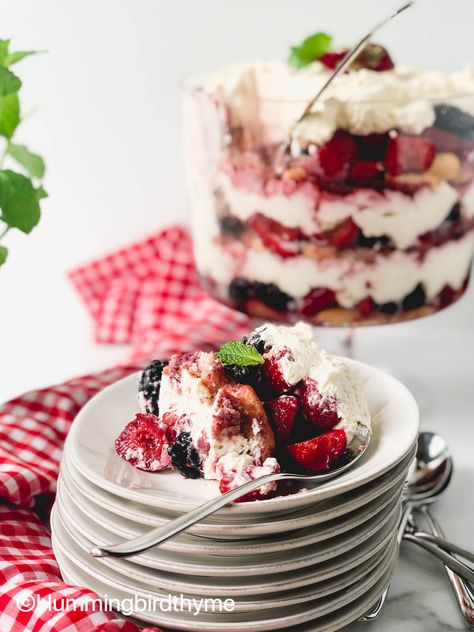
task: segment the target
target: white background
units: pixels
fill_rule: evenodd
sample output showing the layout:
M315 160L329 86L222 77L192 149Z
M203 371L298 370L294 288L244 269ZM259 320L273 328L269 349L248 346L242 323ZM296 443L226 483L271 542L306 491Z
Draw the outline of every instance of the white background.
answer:
M172 219L187 219L188 211L181 169L178 80L194 72L249 58L286 58L288 47L320 28L335 34L341 43L350 43L398 2L368 0L79 0L2 0L0 11L2 30L0 37L12 39L14 49L45 49L47 53L26 60L15 68L23 80L22 104L31 115L19 129L19 140L45 155L48 167L46 185L51 197L44 203L44 219L31 235L9 234L10 259L0 272L0 401L33 386L45 385L93 369L104 367L126 357L126 349L93 345L89 317L64 276L67 269L148 234ZM474 61L472 42L473 0L419 0L416 7L386 28L381 37L398 61L449 69ZM377 339L378 358L406 347L414 354L419 336L432 334L436 340L471 329L473 292L468 300L438 317L407 326L361 333L360 346ZM369 359L370 351L361 351Z

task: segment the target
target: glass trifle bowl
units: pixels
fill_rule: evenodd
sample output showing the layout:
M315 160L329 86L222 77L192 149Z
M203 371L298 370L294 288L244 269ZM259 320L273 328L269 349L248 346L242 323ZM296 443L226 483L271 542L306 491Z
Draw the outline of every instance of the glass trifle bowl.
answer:
M470 68L450 74L395 66L381 72L362 67L339 76L307 117L295 126L295 122L332 71L323 61L316 61L301 70L279 62L240 64L184 85L183 112L186 168L193 215L193 232L196 262L203 286L215 298L254 317L277 321L305 320L317 326L355 326L397 322L429 315L452 304L466 291L474 247L474 70Z

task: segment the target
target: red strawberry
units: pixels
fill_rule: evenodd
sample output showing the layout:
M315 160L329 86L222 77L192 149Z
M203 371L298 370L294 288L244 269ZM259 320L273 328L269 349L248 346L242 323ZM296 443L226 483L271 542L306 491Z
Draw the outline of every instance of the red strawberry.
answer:
M256 489L242 496L233 502L239 503L242 502L249 502L261 499L263 498L260 488ZM225 477L220 480L219 485L220 494L224 494L230 490L235 489L236 485L234 478Z
M346 435L344 430L340 429L330 431L312 439L303 442L290 445L287 448L288 453L294 461L309 471L319 471L326 470L343 455L347 445Z
M344 247L352 245L359 232L359 227L354 222L351 217L348 217L332 231L328 235L328 240L330 244L336 247Z
M429 169L434 159L436 151L434 145L429 139L417 136L408 136L399 135L390 139L387 146L385 161L388 172L394 176L409 172L421 173Z
M334 427L339 421L337 410L337 402L334 397L322 396L319 391L317 382L313 378L307 377L303 379L302 384L298 390L300 397L303 410L308 420L312 422L318 429L324 430L328 430Z
M351 170L357 159L358 151L357 144L352 135L342 130L338 130L330 140L320 147L319 152L319 162L323 175L330 180L342 181L347 177Z
M357 185L362 186L372 182L378 178L381 175L382 171L378 162L376 161L360 161L354 165L349 176Z
M132 421L128 423L115 442L116 453L135 467L147 471L159 471L168 467L171 463L171 458L167 451L170 444L167 435L168 427L155 416L151 414L138 413Z
M300 242L303 236L299 229L287 227L276 221L266 217L260 213L257 213L250 218L249 223L251 227L258 235L264 244L268 249L284 258L296 256L300 251Z
M357 304L357 308L362 317L367 317L371 315L375 308L376 304L373 299L369 296L361 301Z
M325 288L316 288L309 293L303 300L303 304L301 308L301 313L308 317L314 316L316 314L332 305L335 300L335 295L332 290Z
M299 410L299 401L295 396L287 395L283 395L275 399L270 400L267 404L267 412L273 428L278 438L285 442L289 440L292 428L297 414Z
M368 44L361 52L353 63L351 67L356 68L365 68L379 72L390 70L394 68L394 64L387 50L383 46L376 44Z
M285 380L282 374L278 361L283 357L290 354L289 349L285 348L278 351L274 354L266 358L263 367L264 374L269 385L278 393L282 393L289 390L291 387Z
M336 69L339 64L346 56L349 51L346 49L340 52L328 52L319 58L319 61L325 65L328 68L332 70Z

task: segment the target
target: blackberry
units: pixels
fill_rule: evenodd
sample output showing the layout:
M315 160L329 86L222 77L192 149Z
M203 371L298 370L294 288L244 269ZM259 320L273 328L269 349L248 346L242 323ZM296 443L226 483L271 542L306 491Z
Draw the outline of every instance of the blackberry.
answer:
M200 468L201 460L199 454L192 444L191 434L187 432L181 432L176 438L173 444L168 448L168 452L172 459L172 463L185 477L195 479L203 476Z
M418 284L414 290L408 295L403 299L402 306L404 310L415 309L420 307L424 305L426 300L426 296L421 284Z
M252 345L260 354L264 354L266 346L265 342L256 332L251 335L243 338L243 342L246 344Z
M369 248L389 246L391 244L391 240L387 236L368 237L364 236L362 232L360 231L356 239L356 246L363 248Z
M279 289L278 286L272 283L267 284L263 283L257 283L256 285L255 292L256 298L260 299L264 304L277 310L278 311L284 311L287 309L288 303L292 300L290 296Z
M255 296L254 284L245 279L241 277L235 277L231 282L228 289L229 297L238 302L244 301Z
M436 117L435 122L435 126L451 133L469 140L474 140L474 117L466 112L456 107L450 105L442 104L434 107Z
M379 307L379 311L383 312L381 313L393 314L397 312L399 308L398 307L397 303L393 302L386 302L388 303L381 304Z
M158 416L159 412L158 405L158 400L163 369L168 365L168 361L153 360L144 370L141 375L138 388L139 394L141 394L143 399L146 412L153 414Z
M225 216L221 218L220 217L219 222L220 230L222 235L237 237L241 236L246 226L237 218L232 216Z
M459 222L461 218L461 214L460 205L459 203L456 203L453 207L450 213L447 218L447 221L453 222Z
M254 386L262 382L261 365L249 366L240 366L232 364L224 365L224 370L229 377L239 383Z

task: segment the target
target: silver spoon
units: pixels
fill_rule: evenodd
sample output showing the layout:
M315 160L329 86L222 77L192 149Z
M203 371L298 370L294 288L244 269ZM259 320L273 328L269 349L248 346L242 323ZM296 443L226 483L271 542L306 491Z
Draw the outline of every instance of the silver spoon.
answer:
M270 474L244 484L199 506L195 509L177 518L166 525L152 530L145 534L134 539L103 547L93 547L90 552L95 557L115 556L120 557L126 557L143 552L168 540L198 522L211 515L229 503L234 501L265 484L282 480L297 480L303 483L323 483L345 472L353 466L365 452L369 444L371 435L370 430L358 423L357 431L353 439L347 447L346 451L348 460L342 465L328 472L323 472L312 475L303 475L285 472Z
M426 432L419 435L418 448L415 463L415 469L410 472L408 482L405 499L406 505L403 519L400 524L399 535L399 542L404 534L405 528L410 521L414 509L419 508L426 516L435 536L443 537L442 531L429 513L427 505L436 501L449 484L453 469L453 462L444 439L438 435ZM449 566L445 565L446 570L462 613L467 623L472 626L474 622L474 595L468 583L453 571ZM382 609L388 592L388 587L369 612L359 620L364 621L371 621L378 617Z
M363 37L348 53L341 63L337 67L317 93L306 106L303 112L293 124L289 131L289 138L280 148L277 154L276 163L278 166L280 164L284 154L286 153L291 143L293 134L296 128L312 110L313 107L330 85L334 79L346 70L366 46L375 33L389 22L414 4L415 0L410 0L396 11L373 27L368 34Z

